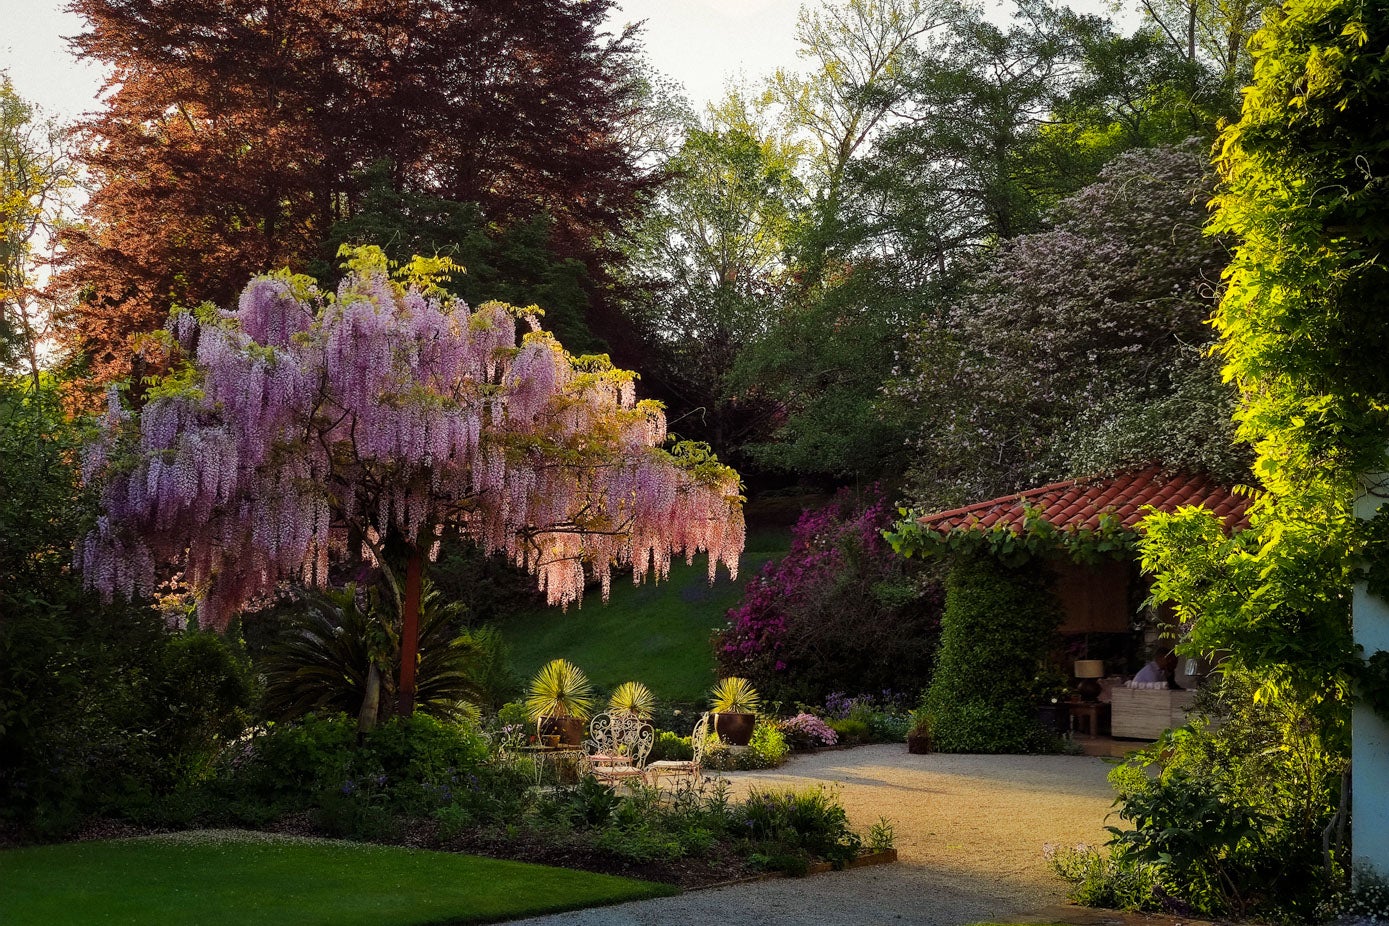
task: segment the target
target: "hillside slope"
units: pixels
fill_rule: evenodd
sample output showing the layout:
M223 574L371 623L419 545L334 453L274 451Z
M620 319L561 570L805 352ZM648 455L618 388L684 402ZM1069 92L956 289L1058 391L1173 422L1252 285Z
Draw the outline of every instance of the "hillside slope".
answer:
M580 666L599 689L605 692L628 680L643 681L659 698L677 701L703 701L716 676L710 633L723 625L725 612L740 600L743 584L768 561L784 554L789 544L789 533L783 529L751 532L741 561L739 579L732 582L723 569L712 587L707 582L707 568L703 555L688 567L682 561L672 564L669 580L657 585L650 580L636 588L628 581L615 579L608 605L592 590L581 609L542 608L515 614L497 625L512 650L512 665L523 680L529 680L542 664L561 656Z

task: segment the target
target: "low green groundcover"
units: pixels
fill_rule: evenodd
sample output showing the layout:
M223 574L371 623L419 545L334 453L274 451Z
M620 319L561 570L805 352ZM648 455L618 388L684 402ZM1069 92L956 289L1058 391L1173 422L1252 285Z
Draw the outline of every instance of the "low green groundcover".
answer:
M230 831L194 831L168 836L55 845L0 851L0 921L16 924L214 924L329 924L333 926L479 923L672 894L671 886L579 871L447 853Z

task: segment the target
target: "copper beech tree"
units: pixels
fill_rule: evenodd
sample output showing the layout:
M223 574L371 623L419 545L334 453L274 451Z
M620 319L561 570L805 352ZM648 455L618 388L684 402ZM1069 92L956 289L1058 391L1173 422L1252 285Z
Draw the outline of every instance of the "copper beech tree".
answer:
M282 579L325 585L331 560L359 555L379 565L403 613L400 713L412 710L422 566L447 535L461 535L533 572L551 604L579 602L588 579L596 575L606 599L613 567L630 565L635 581L666 575L672 555L707 551L711 581L720 562L735 576L744 536L739 477L697 444L667 444L665 420L660 403L634 398L634 373L614 368L605 357L572 357L537 322L538 309L518 310L493 301L472 310L433 285L448 263L418 259L393 278L379 249L356 249L337 293L324 293L310 278L283 273L254 278L234 309L174 314L162 339L173 370L148 389L142 409L132 409L117 386L111 389L101 434L85 458L84 478L99 485L104 511L77 554L87 581L107 595L149 593L172 565L198 599L200 624L223 629L239 608L271 592Z
M477 205L485 221L505 230L544 214L552 221L556 254L597 266L595 244L619 228L649 181L624 138L624 126L637 107L637 27L609 34L604 24L614 0L71 0L86 26L71 42L79 56L106 65L109 75L101 106L78 126L90 192L83 224L66 231L64 286L76 296L69 339L102 383L130 375L129 336L157 329L174 304L225 303L261 267L303 267L312 259L332 256L321 250L335 223L355 216L367 192L367 169L380 164L393 190Z

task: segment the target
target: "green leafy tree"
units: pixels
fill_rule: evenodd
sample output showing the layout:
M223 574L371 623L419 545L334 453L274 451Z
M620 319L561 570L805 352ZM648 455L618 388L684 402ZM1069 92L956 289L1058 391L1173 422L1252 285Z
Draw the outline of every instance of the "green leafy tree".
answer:
M439 197L423 190L400 189L386 162L378 162L364 173L362 201L351 217L333 224L326 241L329 253L336 254L343 245L354 246L380 242L388 257L403 266L416 254L447 256L464 269L440 283L442 289L476 306L494 300L521 306L544 305L546 325L576 353L598 353L607 347L588 324L588 315L594 308L591 296L594 283L583 261L557 255L549 216L539 215L510 224L487 220L478 204ZM326 281L342 275L334 262L323 260L311 264L312 274Z
M807 139L804 173L812 198L796 245L802 280L807 286L818 282L828 268L823 261L839 242L845 207L845 183L851 164L868 153L882 132L892 124L906 93L905 78L928 36L947 22L954 4L937 0L847 0L802 7L797 23L798 55L811 65L807 74L779 68L769 81L768 98L779 106L781 120L794 135Z
M758 427L756 411L734 402L727 394L727 378L740 348L766 330L787 282L785 254L802 190L794 172L799 149L771 132L737 92L709 115L704 125L689 126L680 152L664 166L670 178L641 223L633 231L628 282L647 295L633 309L657 352L655 375L676 398L673 419L697 408L703 411L699 421L686 421L681 430L707 437L718 446L735 446Z
M30 377L0 376L0 825L16 825L49 837L66 834L91 813L137 814L155 797L207 775L221 749L250 724L257 686L235 637L171 629L164 615L147 606L103 606L95 594L84 592L71 567L73 543L91 517L89 501L79 488L76 460L82 430L64 412L57 384L44 372L37 388Z
M1256 449L1255 473L1262 487L1251 510L1252 535L1228 539L1208 518L1191 511L1149 519L1143 565L1155 574L1154 599L1170 602L1183 624L1188 652L1226 652L1228 664L1264 702L1282 706L1316 737L1313 773L1294 778L1295 801L1271 808L1273 830L1294 833L1291 844L1276 845L1269 864L1310 855L1323 863L1307 878L1283 879L1260 907L1282 913L1331 886L1345 857L1336 825L1348 739L1351 684L1367 670L1354 650L1350 624L1350 588L1365 572L1372 587L1383 587L1382 514L1367 524L1355 521L1351 505L1365 474L1384 471L1389 437L1389 271L1382 260L1389 233L1389 199L1383 179L1389 169L1389 127L1381 117L1388 103L1381 53L1389 42L1389 16L1382 7L1346 0L1294 0L1269 14L1253 41L1254 77L1240 120L1223 133L1218 161L1224 182L1212 228L1238 242L1215 321L1227 375L1239 389L1239 435ZM1173 762L1189 761L1187 745L1180 741ZM1228 895L1216 899L1233 906L1243 898Z
M71 217L75 170L63 147L61 126L54 120L44 118L16 93L7 74L0 70L0 371L23 365L38 388L40 384L41 355L49 327L51 306L43 291L39 269L44 260L51 257L57 230Z
M1173 50L1189 63L1196 65L1214 77L1229 99L1234 100L1240 88L1249 81L1252 62L1248 46L1248 41L1261 24L1264 10L1271 5L1267 0L1137 0L1136 7L1142 11Z

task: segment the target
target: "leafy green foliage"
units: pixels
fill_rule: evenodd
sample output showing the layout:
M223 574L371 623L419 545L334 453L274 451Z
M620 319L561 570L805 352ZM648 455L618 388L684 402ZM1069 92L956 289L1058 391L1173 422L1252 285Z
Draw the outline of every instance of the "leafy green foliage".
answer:
M456 201L394 186L387 163L381 162L368 169L360 180L363 187L362 201L351 217L333 224L323 250L334 254L341 245L383 241L387 257L403 263L415 255L444 255L464 268L443 285L445 290L475 306L493 300L519 306L543 305L546 326L574 354L598 353L607 347L589 325L591 279L585 265L575 258L559 256L552 240L552 222L544 214L511 224L487 221L476 203ZM331 261L311 262L308 274L326 282L338 276Z
M222 765L217 777L189 790L198 807L190 822L261 824L286 812L311 811L326 830L341 835L375 838L391 836L400 815L426 816L461 799L473 819L496 822L513 810L525 786L524 777L487 765L489 752L486 740L473 728L418 714L405 718L392 718L363 735L359 744L355 720L343 715L307 716L296 722L272 725L242 745L240 753ZM511 803L472 799L483 784L483 776L492 776L487 795L518 794ZM176 801L155 812L177 813Z
M1231 718L1218 730L1182 732L1172 741L1163 780L1131 783L1120 799L1134 805L1135 831L1119 845L1140 851L1173 875L1172 892L1206 908L1308 919L1337 880L1345 848L1336 837L1348 737L1350 683L1367 668L1352 644L1349 592L1362 567L1361 552L1383 526L1355 520L1351 504L1366 474L1384 471L1389 422L1389 375L1383 361L1389 346L1389 274L1381 257L1389 231L1389 202L1383 180L1389 161L1389 131L1380 115L1389 103L1382 72L1389 17L1382 8L1341 0L1292 0L1272 11L1253 40L1254 84L1245 94L1242 116L1221 138L1219 164L1224 181L1212 230L1238 240L1215 321L1227 377L1240 389L1239 436L1256 449L1254 471L1265 490L1254 497L1252 535L1228 539L1208 518L1189 511L1151 519L1142 550L1144 567L1156 573L1153 601L1171 603L1184 625L1188 652L1224 651L1226 683L1244 686L1229 699ZM1201 845L1173 840L1167 830L1197 827L1210 816L1199 798L1177 792L1224 797L1223 821Z
M945 752L1034 752L1048 745L1036 721L1032 684L1039 662L1047 655L1062 617L1043 567L1038 562L1011 568L986 555L961 556L947 579L945 610L937 665L924 705L930 715L934 749Z
M712 114L707 124L687 126L681 150L664 164L670 178L633 229L627 247L627 283L644 295L627 306L652 348L650 370L662 390L673 396L676 410L702 408L700 420L687 420L681 429L725 446L742 442L748 429L758 427L757 417L730 396L726 380L741 347L767 326L784 284L783 255L800 186L793 172L795 152L732 112Z
M777 858L781 853L806 861L817 858L826 860L839 867L856 856L862 843L861 838L849 828L845 811L830 792L820 789L778 792L759 790L751 791L737 816L750 837L777 844L782 852L772 856L784 870L787 866L786 860Z
M896 553L905 557L986 554L1010 565L1021 565L1033 559L1064 554L1076 562L1091 563L1107 558L1124 558L1137 548L1138 532L1123 528L1118 518L1108 513L1100 513L1098 529L1058 529L1043 517L1041 511L1023 500L1024 523L1021 530L1014 530L1002 523L992 527L942 532L923 526L905 509L899 510L903 517L886 536Z
M704 766L708 769L725 771L769 769L782 765L791 751L785 737L774 720L767 718L759 718L754 728L752 736L745 750L735 751L727 746L712 733L704 755Z
M81 432L64 414L53 382L0 378L0 820L48 837L69 832L91 813L133 813L185 782L207 778L221 750L251 723L257 683L236 637L170 629L165 617L142 605L105 606L71 574L72 543L89 516L85 497L78 489L73 457Z
M1347 762L1334 743L1345 731L1326 728L1318 717L1318 703L1301 698L1290 687L1274 688L1255 675L1227 666L1214 687L1202 692L1199 708L1215 724L1196 723L1169 733L1163 741L1133 757L1110 775L1119 793L1119 818L1130 826L1112 828L1110 873L1121 880L1146 867L1154 890L1147 897L1129 897L1133 905L1149 909L1175 909L1179 904L1201 916L1229 916L1311 921L1333 888L1322 846L1322 830L1335 810Z
M75 206L73 192L77 186L76 169L66 151L64 128L52 119L46 119L15 92L7 73L0 71L0 374L22 369L36 386L40 385L44 341L51 328L53 301L40 268L56 249L55 234L70 220Z
M671 731L666 730L660 732L648 756L648 763L659 761L687 761L693 759L693 745L690 737L682 737Z

